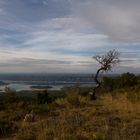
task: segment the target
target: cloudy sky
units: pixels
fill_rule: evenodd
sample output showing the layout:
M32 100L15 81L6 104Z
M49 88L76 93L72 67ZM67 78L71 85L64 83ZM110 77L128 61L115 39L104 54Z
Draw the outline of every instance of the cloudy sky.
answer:
M115 49L120 52L121 63L115 67L113 71L116 73L120 73L128 71L139 73L140 67L140 0L0 0L0 73L14 72L23 73L37 72L56 73L95 73L99 65L92 58L92 56L105 53L110 50Z

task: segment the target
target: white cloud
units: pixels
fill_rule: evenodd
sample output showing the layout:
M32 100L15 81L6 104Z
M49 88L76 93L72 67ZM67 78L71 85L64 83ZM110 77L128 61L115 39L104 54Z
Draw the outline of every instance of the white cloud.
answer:
M118 41L140 41L140 23L139 25L140 19L140 11L139 4L140 6L140 1L136 0L111 0L89 0L85 1L79 0L77 1L73 1L73 3L74 9L77 14L77 17L82 18L82 19L87 21L95 28L100 32L101 32L107 35L112 39Z
M115 48L121 52L126 52L137 51L134 53L138 54L140 51L139 44L140 46L140 32L139 23L140 19L139 12L140 12L139 7L140 2L136 1L137 0L132 1L128 0L128 2L124 1L106 0L85 0L87 1L80 0L61 0L61 6L66 8L64 11L68 9L67 8L66 1L72 4L71 13L67 14L60 13L57 15L56 11L61 11L58 5L57 6L57 10L53 10L49 9L48 13L45 13L47 10L39 7L39 12L36 11L37 16L35 18L33 11L29 5L37 7L36 3L47 4L47 6L42 7L49 8L50 4L54 9L53 1L56 4L58 4L59 0L48 1L46 0L38 1L40 0L33 0L28 3L26 0L26 3L15 0L15 4L10 4L11 2L7 3L3 1L3 4L7 4L9 6L0 6L0 27L1 25L0 32L1 37L0 40L0 61L1 67L0 71L7 70L14 71L28 71L65 72L94 72L98 67L98 65L91 57L97 53L101 54ZM138 71L140 67L139 59L140 57L139 55L127 54L121 54L121 58L123 61L117 69L119 71L123 71L126 67L133 68ZM57 62L64 61L67 63L61 64L63 63L54 64L56 59ZM43 62L39 60L47 60L42 63ZM52 62L52 64L48 64L47 62ZM16 5L19 8L15 9ZM9 68L7 68L9 63ZM35 60L37 61L30 61Z
M68 20L69 22L75 25L76 23L75 19L69 18L60 18L58 19L53 19L48 22L43 22L38 29L34 31L29 34L29 38L24 42L23 46L30 46L30 48L41 50L43 49L44 50L53 51L53 50L61 52L68 53L68 51L78 52L85 51L94 51L95 48L104 48L102 47L109 45L108 38L106 35L87 32L88 33L83 32L82 30L80 31L79 32L74 30L72 25L67 25L69 24Z

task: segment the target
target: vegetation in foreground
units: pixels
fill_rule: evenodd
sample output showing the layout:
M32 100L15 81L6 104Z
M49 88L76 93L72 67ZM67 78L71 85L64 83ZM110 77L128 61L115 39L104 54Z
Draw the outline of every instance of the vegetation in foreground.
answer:
M115 78L104 78L104 87L98 91L98 98L94 101L90 100L90 98L87 94L89 90L88 88L81 89L80 87L76 86L68 90L58 92L63 92L62 96L58 98L52 98L50 94L55 95L52 93L45 91L42 93L37 93L37 100L33 99L27 100L27 98L21 98L16 95L15 91L7 89L5 95L1 101L0 108L0 139L7 140L140 140L140 94L139 77L133 80L138 82L133 85L129 85L131 82L133 76L129 73L126 74ZM34 116L34 119L25 121L25 116L31 112ZM118 82L123 83L116 87L113 83ZM129 81L125 79L129 76ZM113 80L112 84L109 83ZM57 93L54 94L57 95Z

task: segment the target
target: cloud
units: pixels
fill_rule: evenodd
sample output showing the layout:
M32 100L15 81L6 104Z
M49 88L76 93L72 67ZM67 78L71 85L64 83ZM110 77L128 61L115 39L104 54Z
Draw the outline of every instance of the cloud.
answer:
M1 67L0 72L6 71L17 72L15 71L26 72L75 72L95 72L99 65L92 59L93 55L105 53L110 50L115 49L121 52L121 59L122 61L120 65L121 69L117 68L118 72L126 69L129 67L137 69L139 72L140 65L139 61L140 55L139 24L139 2L135 0L133 2L128 0L128 2L124 1L106 0L57 0L13 0L12 2L8 0L1 0L0 3L0 43L0 65Z
M47 59L42 59L24 58L11 58L13 59L5 60L5 59L0 61L1 72L8 73L6 72L19 72L19 71L23 73L30 72L34 72L41 73L39 72L55 73L63 73L61 72L69 73L73 73L73 70L75 70L75 73L80 71L84 73L90 72L89 66L91 68L93 68L94 65L90 60L86 61L82 60L80 63L77 59L77 61L65 60ZM92 63L93 65L91 65ZM15 70L16 68L16 71Z
M87 1L80 0L76 0L78 1L73 1L73 4L74 10L78 17L83 19L90 23L92 27L96 29L97 31L107 35L112 39L116 41L120 41L133 42L140 41L140 23L139 25L140 19L140 11L139 4L140 6L140 1L136 0L111 0L85 0Z
M34 47L31 49L36 49L45 51L56 52L63 54L75 54L80 55L84 54L88 52L94 52L96 48L103 48L103 47L108 45L109 43L107 39L109 38L105 35L100 34L96 34L86 33L75 31L70 25L69 28L65 27L67 22L69 21L72 23L73 23L73 19L69 18L60 18L58 19L53 19L48 22L44 22L41 28L40 28L35 31L31 32L26 40L22 45L24 47ZM48 28L44 28L45 25Z
M69 61L55 60L53 60L49 59L51 60L45 59L38 59L28 58L24 58L16 59L18 58L15 58L8 60L3 63L0 63L0 66L6 66L4 67L8 66L6 67L13 66L26 66L41 65L61 65L70 64L73 62Z

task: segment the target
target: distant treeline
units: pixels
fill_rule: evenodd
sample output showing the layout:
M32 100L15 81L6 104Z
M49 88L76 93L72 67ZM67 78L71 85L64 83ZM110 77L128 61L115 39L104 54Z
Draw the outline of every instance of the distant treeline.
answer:
M112 90L122 88L128 87L139 86L140 88L140 75L138 76L135 75L135 74L127 72L128 73L124 73L119 76L115 77L103 77L103 87L109 90Z

